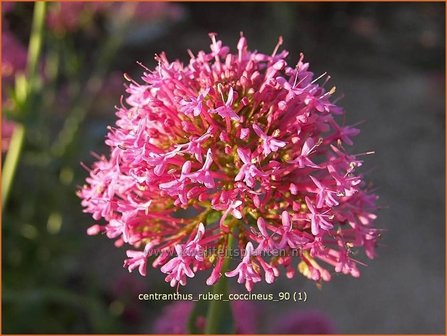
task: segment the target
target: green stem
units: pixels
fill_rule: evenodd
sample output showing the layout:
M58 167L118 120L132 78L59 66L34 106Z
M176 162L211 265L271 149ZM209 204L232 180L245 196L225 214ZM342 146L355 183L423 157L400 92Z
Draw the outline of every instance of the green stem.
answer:
M24 100L29 99L30 94L34 93L38 76L37 75L37 65L39 60L42 47L44 21L46 2L36 2L34 8L32 28L28 49L27 76L26 94ZM26 134L25 126L17 124L13 133L8 151L6 157L4 166L2 170L2 207L4 208L7 203L14 177L17 168Z
M33 90L37 76L37 68L42 47L43 33L46 4L47 3L39 1L35 3L33 18L32 29L29 44L28 51L27 74L28 80L30 85L28 86L29 90Z
M209 305L208 313L206 319L205 334L216 334L222 332L221 327L221 321L223 320L224 314L231 314L231 306L229 312L225 310L225 305L229 305L229 302L225 302L221 300L212 300ZM224 296L228 296L228 291L227 280L224 274L228 268L230 261L230 253L228 253L231 248L233 240L231 232L228 237L227 248L225 259L223 263L221 271L222 275L220 279L213 287L213 294L224 294Z
M6 204L15 173L18 163L25 136L25 129L23 125L17 124L13 133L10 143L8 151L2 171L2 207L4 208Z

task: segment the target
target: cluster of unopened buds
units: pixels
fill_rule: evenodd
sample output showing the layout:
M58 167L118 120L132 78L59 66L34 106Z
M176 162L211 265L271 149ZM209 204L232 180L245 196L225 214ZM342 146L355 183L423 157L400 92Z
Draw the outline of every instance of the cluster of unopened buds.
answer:
M183 285L199 271L209 272L207 285L214 285L222 276L234 277L250 291L257 282L273 283L282 271L290 279L298 271L308 278L317 281L329 281L334 271L359 277L358 262L352 251L363 249L369 258L374 258L379 231L374 226L377 196L370 192L362 176L355 171L362 163L357 155L347 154L344 145L352 145L351 138L359 133L358 129L337 123L336 118L345 112L334 103L335 88L325 90L329 77L314 78L302 56L293 68L286 63L287 50L279 52L281 38L271 55L248 51L246 37L241 36L234 54L211 33L211 52L200 51L195 56L191 51L189 64L185 65L178 61L170 62L164 54L156 56L159 65L152 71L146 68L140 84L128 77L127 97L117 109L118 120L115 127L110 127L106 142L110 149L110 157L98 157L84 186L78 191L85 212L91 213L96 221L104 220L105 224L95 224L88 229L89 234L105 233L117 246L130 245L124 265L131 271L136 268L145 276L149 260L164 273L171 286ZM244 251L229 271L223 271L222 266L230 253L218 253L237 248Z

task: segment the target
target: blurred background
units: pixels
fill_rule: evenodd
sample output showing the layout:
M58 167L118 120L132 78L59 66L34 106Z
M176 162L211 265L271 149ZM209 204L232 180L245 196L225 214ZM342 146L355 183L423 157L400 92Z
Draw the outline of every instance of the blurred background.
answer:
M186 331L181 324L191 307L185 302L173 306L168 302L138 301L138 293L172 293L159 270L150 270L146 279L121 267L126 254L104 236L87 236L86 229L94 222L82 210L75 192L87 175L80 163L89 165L95 160L90 152L107 153L104 141L107 125L113 124L115 108L124 92L124 72L137 79L143 70L136 62L141 61L149 68L155 67L154 54L165 50L169 59L189 60L186 50L209 49L208 32L215 32L234 51L241 30L247 38L250 47L270 54L281 34L284 38L284 48L290 51L289 62L294 65L302 51L316 75L327 71L332 77L332 83L346 96L340 103L346 110L347 123L363 122L353 150L357 153L373 150L377 153L364 158L367 176L377 187L381 208L377 225L385 230L377 258L364 268L359 279L337 276L321 288L301 276L291 280L280 278L274 285L256 286L255 293L305 290L309 298L307 303L240 302L233 305L233 313L245 319L235 323L240 332L263 333L444 333L445 299L444 155L445 119L445 39L444 32L445 10L442 3L63 3L46 3L42 27L34 27L34 46L28 51L33 19L34 3L2 3L2 135L3 187L6 179L12 183L7 194L3 194L2 231L2 333L144 333ZM181 293L199 293L203 291L203 279L197 277Z

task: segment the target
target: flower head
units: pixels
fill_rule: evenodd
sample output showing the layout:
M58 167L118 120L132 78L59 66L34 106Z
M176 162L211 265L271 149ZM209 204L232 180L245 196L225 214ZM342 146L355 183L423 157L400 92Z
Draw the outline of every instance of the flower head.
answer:
M132 80L127 89L127 98L118 109L116 126L109 129L106 143L110 148L109 158L101 157L93 166L84 186L78 191L85 211L92 214L97 223L89 230L90 234L103 232L120 245L130 245L125 266L131 270L137 268L144 276L151 254L159 255L151 265L160 268L172 286L183 285L198 272L208 272L207 285L213 285L221 276L234 277L249 290L262 279L271 284L282 271L290 278L294 277L296 268L305 276L315 281L330 280L329 266L335 272L358 276L357 262L352 251L364 249L368 257L374 257L378 231L374 226L377 197L368 190L361 174L355 170L362 164L357 156L346 153L343 143L351 145L357 130L338 123L337 117L345 112L331 101L336 89L326 90L313 75L302 56L294 67L285 62L286 51L278 52L282 39L270 55L249 51L246 38L241 36L235 55L211 33L211 52L198 51L185 66L178 61L169 62L165 54L156 55L158 66L152 71L144 72L141 83ZM230 271L223 270L224 256L219 252L236 246L246 251ZM269 254L278 249L283 254ZM227 246L233 240L234 246Z

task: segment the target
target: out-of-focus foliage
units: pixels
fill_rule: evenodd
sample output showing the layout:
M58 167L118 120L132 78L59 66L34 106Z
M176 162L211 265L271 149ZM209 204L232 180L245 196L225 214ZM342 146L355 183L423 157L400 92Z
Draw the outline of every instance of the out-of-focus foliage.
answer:
M155 331L153 321L160 315L166 302L140 302L137 297L139 293L172 291L161 278L151 273L144 279L116 265L125 255L100 237L88 237L84 231L92 224L90 216L84 215L75 192L87 174L80 164L83 160L88 167L93 160L90 149L102 154L105 126L114 122L114 106L120 104L120 97L124 92L123 72L142 73L135 59L153 68L153 55L167 49L169 58L188 59L183 50L208 49L206 33L217 32L220 38L235 47L239 31L243 31L255 49L272 51L278 35L282 35L291 54L291 64L301 51L315 66L314 71L338 71L354 78L368 74L368 81L374 82L365 91L405 73L425 72L436 98L443 92L444 25L442 4L247 3L243 4L217 3L47 3L41 53L36 66L37 77L30 94L23 99L29 80L26 74L27 52L33 18L34 3L2 3L3 76L2 137L12 138L17 125L24 128L24 138L10 192L2 213L2 324L4 333L147 333ZM390 316L391 330L405 330L393 314L387 312L387 306L381 305L375 315L365 318L387 327L383 316ZM373 325L361 325L349 316L336 326L348 330L374 331ZM425 316L444 316L426 293L427 306L414 307ZM276 317L287 308L269 303L258 305ZM259 320L259 331L279 331L264 318ZM418 224L417 229L424 229L426 241L433 237L431 226ZM429 252L430 247L422 249L431 260L423 266L437 265L437 260ZM284 282L281 286L286 289L304 286L303 282ZM3 138L3 163L12 149ZM365 303L373 297L382 297L380 293L363 293ZM377 279L388 279L376 265ZM418 270L428 280L433 279L427 270ZM187 292L198 293L203 291L192 286ZM312 298L317 304L323 301L324 296ZM391 252L387 253L389 260L394 260Z
M118 56L126 45L139 38L146 43L151 43L168 32L171 26L183 20L185 11L179 5L163 3L48 3L43 34L42 52L38 61L38 87L23 103L19 98L21 85L26 85L26 46L30 35L34 4L14 3L3 9L3 115L4 159L13 149L7 142L15 131L11 119L26 130L25 137L10 195L3 211L3 332L11 333L119 332L123 330L126 320L133 321L139 314L131 310L134 297L125 304L126 291L135 287L135 282L117 289L122 279L109 286L99 284L94 274L83 268L86 223L90 220L82 214L75 192L83 177L80 158L90 158L86 150L100 141L103 133L101 118L106 114L108 119L113 117L113 106L117 104L122 91L122 76L110 69L117 68Z

